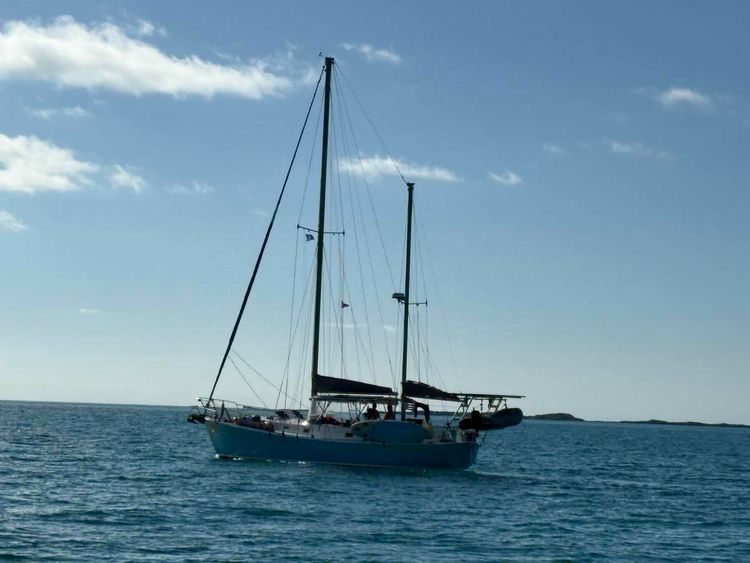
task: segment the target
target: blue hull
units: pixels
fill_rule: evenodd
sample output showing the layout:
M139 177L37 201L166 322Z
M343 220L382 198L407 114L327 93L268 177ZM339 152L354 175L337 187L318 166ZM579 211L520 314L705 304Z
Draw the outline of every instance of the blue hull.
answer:
M462 469L470 467L475 461L479 445L475 442L386 443L368 442L357 440L331 440L312 438L255 429L224 422L206 421L206 425L215 450L221 457L299 461L341 465L416 468L439 468Z

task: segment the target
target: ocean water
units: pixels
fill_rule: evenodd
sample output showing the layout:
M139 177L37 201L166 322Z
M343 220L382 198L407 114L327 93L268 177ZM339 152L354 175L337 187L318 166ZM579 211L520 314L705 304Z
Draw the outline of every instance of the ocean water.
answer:
M533 421L488 435L474 468L467 471L408 471L360 469L273 462L216 460L204 427L185 423L186 408L0 402L0 560L109 561L377 560L511 560L750 561L750 430Z

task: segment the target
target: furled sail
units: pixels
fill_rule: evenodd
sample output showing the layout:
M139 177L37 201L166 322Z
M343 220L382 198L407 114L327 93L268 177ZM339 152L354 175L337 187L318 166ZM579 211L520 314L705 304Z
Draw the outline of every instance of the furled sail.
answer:
M404 394L409 397L439 400L450 401L460 401L458 396L422 382L406 381L403 385Z
M397 395L394 391L388 387L341 378L319 375L315 375L317 393L345 394L366 395Z

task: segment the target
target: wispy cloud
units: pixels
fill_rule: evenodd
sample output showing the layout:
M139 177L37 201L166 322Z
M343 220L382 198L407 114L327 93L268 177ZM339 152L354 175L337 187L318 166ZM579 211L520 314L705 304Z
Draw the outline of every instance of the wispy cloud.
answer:
M348 51L356 52L361 55L367 60L371 62L384 62L394 64L400 64L402 59L400 55L393 50L382 48L378 48L366 43L353 44L355 43L344 43L340 46Z
M615 154L639 157L644 158L667 159L675 157L672 153L666 150L651 148L640 142L626 143L613 140L609 140L605 141L611 152Z
M563 149L559 146L555 144L551 143L543 143L542 147L544 151L551 155L557 156L563 154Z
M210 184L193 180L187 184L177 184L167 188L167 193L178 195L204 195L215 191L215 188Z
M27 225L13 215L8 211L0 209L0 232L13 232L15 233L23 231L27 229Z
M145 179L131 170L129 170L119 165L114 165L109 175L109 179L112 185L119 188L125 188L130 189L136 193L140 193L146 185Z
M79 106L74 106L72 107L48 108L26 108L29 114L42 119L50 120L56 117L71 117L75 118L88 117L92 115L89 111Z
M281 94L292 85L292 79L270 72L262 61L228 65L214 63L193 55L182 58L166 54L143 39L156 33L158 28L146 21L135 32L112 23L86 24L78 22L71 16L61 16L47 25L37 22L11 21L5 24L0 32L0 79L23 79L49 82L60 87L95 89L105 89L134 95L163 94L176 97L199 96L210 98L221 93L252 99Z
M145 187L146 181L129 167L116 164L109 166L102 166L79 158L73 150L58 146L51 142L32 136L23 136L11 137L0 133L0 192L9 192L31 194L42 192L68 192L91 186L95 183L130 189L138 193Z
M360 329L368 327L363 323L350 323L346 322L342 323L330 322L326 322L325 326L329 328L337 328L341 329L342 328L346 330Z
M82 307L78 309L78 312L83 315L99 315L103 312L99 309L95 308L92 308Z
M710 96L689 88L672 87L658 94L656 98L664 107L669 108L677 106L684 106L686 105L705 109L712 106L712 101Z
M72 150L59 147L50 142L41 140L34 136L24 136L10 137L0 133L0 192L33 193L47 191L66 192L91 184L93 175L99 168L96 164L78 159Z
M384 176L398 176L400 171L408 180L425 180L443 182L456 182L461 179L451 170L440 167L416 164L397 159L375 155L371 157L362 157L358 159L343 159L339 161L339 168L343 171L347 171L354 174L363 175L370 180L377 180Z
M141 19L136 22L134 30L137 35L144 37L151 37L156 35L166 37L167 33L165 28L150 21Z
M507 186L516 186L522 184L523 181L521 177L515 173L509 170L507 170L500 174L492 172L488 172L489 178L495 182Z

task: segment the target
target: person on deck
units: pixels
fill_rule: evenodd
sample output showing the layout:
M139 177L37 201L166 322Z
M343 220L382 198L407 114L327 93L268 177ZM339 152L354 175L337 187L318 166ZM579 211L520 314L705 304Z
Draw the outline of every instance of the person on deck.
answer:
M395 414L392 407L390 401L387 405L387 410L384 416L384 420L392 420L395 418Z
M374 401L371 407L368 408L366 412L365 418L368 420L376 420L380 419L380 413L378 412L377 405Z

